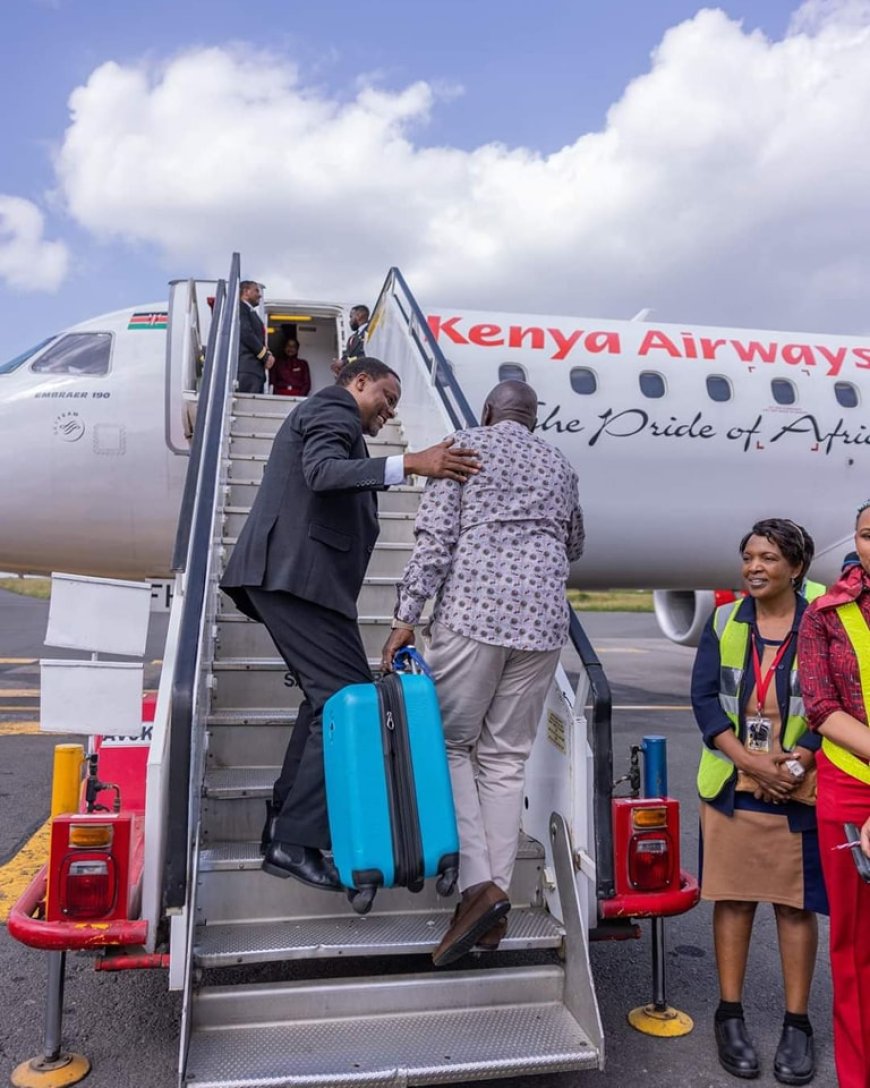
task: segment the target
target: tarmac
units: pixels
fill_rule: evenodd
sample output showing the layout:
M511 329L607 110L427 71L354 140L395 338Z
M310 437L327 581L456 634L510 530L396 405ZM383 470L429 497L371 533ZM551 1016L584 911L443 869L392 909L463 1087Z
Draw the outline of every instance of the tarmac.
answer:
M649 925L642 923L642 940L592 943L591 957L605 1033L605 1071L501 1081L508 1088L732 1088L738 1083L717 1064L711 1021L718 1000L709 904L702 903L691 912L666 922L665 960L669 1003L694 1018L694 1032L679 1039L660 1039L639 1034L626 1023L627 1012L652 1000ZM613 694L614 775L627 773L630 746L647 734L664 735L668 741L669 793L681 801L682 867L696 873L698 826L695 778L700 741L687 698L694 651L673 644L660 635L653 616L646 614L580 614L610 681ZM64 738L38 733L40 657L67 657L67 653L43 646L48 603L0 591L0 921L33 868L40 841L33 840L49 814L52 747ZM182 995L168 992L164 970L96 974L91 956L68 956L63 1020L65 1048L85 1054L92 1063L87 1088L170 1088L175 1084ZM0 923L0 1078L6 1078L17 1064L40 1053L44 1012L45 955L15 943ZM775 1086L772 1063L783 1014L782 984L772 907L758 907L744 1000L748 1025L763 1059L759 1088ZM831 1026L831 985L827 954L827 922L821 918L818 961L810 1008L818 1057L817 1086L835 1086ZM154 613L146 653L146 687L157 687L167 616ZM570 675L579 667L572 649L562 659Z

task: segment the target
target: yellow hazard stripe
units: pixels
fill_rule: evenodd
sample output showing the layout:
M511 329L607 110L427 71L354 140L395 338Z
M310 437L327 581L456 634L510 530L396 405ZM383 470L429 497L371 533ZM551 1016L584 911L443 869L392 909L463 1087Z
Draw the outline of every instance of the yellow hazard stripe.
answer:
M9 698L39 698L40 692L39 687L16 689L0 687L0 699Z
M27 658L0 657L0 664L35 664L39 659Z
M20 735L39 734L40 728L38 721L13 721L9 722L0 722L0 736L5 735Z
M12 908L48 858L50 839L51 820L47 820L32 837L31 837L12 859L0 868L0 924L5 924Z

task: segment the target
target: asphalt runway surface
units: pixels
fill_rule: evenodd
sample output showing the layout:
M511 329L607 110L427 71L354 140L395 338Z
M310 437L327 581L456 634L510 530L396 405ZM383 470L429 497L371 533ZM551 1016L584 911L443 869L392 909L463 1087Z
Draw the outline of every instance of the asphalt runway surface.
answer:
M709 905L702 903L690 913L666 922L667 995L670 1003L695 1019L695 1031L680 1039L657 1039L636 1033L625 1020L628 1011L651 1000L650 940L647 923L639 941L592 943L591 956L605 1033L606 1071L501 1081L508 1088L731 1088L740 1083L719 1067L712 1038L712 1016L718 1002ZM652 614L583 614L582 621L601 658L613 691L614 772L627 772L630 746L648 733L667 737L670 793L682 802L682 866L697 872L697 804L694 784L699 748L698 732L687 704L693 651L670 643L660 635ZM85 1054L94 1066L85 1083L91 1088L170 1088L175 1085L181 996L167 991L166 974L160 970L95 974L92 957L68 956L63 1020L65 1048ZM52 748L59 737L4 730L4 723L35 721L38 715L38 657L65 656L64 652L42 648L48 604L0 591L0 869L8 864L49 813ZM0 926L0 1077L6 1078L18 1063L41 1053L45 982L45 956L14 941ZM771 1067L783 1014L782 984L772 907L758 907L744 998L747 1022L761 1054L763 1075L753 1083L765 1088L776 1084ZM819 1059L815 1085L831 1088L835 1085L830 1018L831 994L826 919L820 919L820 946L810 1011ZM160 659L167 617L154 614L146 659L150 663ZM155 685L160 665L146 667L146 686ZM576 657L566 649L564 662L570 674L577 671Z

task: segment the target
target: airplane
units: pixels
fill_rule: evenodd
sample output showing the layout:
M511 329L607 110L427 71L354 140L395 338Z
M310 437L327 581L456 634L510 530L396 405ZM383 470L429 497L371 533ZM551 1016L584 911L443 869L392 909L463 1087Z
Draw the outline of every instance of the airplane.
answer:
M537 432L560 448L578 471L587 531L586 555L572 568L569 586L586 588L654 588L655 613L662 632L675 642L694 646L713 607L715 589L737 584L739 538L761 517L786 516L805 526L817 544L811 577L830 584L851 544L850 510L870 492L866 479L870 426L863 422L870 339L858 337L439 308L426 310L427 328L475 413L489 390L499 379L520 378L535 387L540 403ZM0 460L4 507L0 541L0 569L27 573L69 572L123 578L168 577L196 405L197 385L208 340L214 281L172 281L168 301L130 307L68 327L0 366ZM273 351L293 334L310 365L313 391L335 380L330 368L347 336L346 309L338 303L267 298L263 307ZM369 329L369 352L391 361L390 342L376 306ZM399 415L413 411L414 381L407 381Z

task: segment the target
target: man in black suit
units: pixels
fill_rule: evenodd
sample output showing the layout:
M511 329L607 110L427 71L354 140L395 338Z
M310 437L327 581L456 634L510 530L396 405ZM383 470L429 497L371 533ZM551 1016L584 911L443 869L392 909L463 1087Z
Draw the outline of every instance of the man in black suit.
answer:
M262 298L261 286L254 281L245 280L240 282L240 323L238 377L238 392L263 394L265 385L265 372L274 364L274 358L266 344L265 328L256 310Z
M341 357L333 362L330 367L337 376L345 365L365 356L365 339L370 316L369 307L359 304L349 310L349 325L351 332Z
M479 470L475 451L453 447L451 438L424 451L385 458L369 458L363 435L375 436L394 415L401 392L399 376L378 359L364 358L344 368L338 384L320 390L293 411L278 431L258 494L220 584L244 613L265 625L304 695L281 773L275 785L264 832L264 871L280 877L292 876L312 886L328 889L340 887L336 871L320 851L330 848L323 764L322 709L329 696L348 684L370 682L371 675L357 624L356 602L379 531L376 492L413 474L464 481Z

